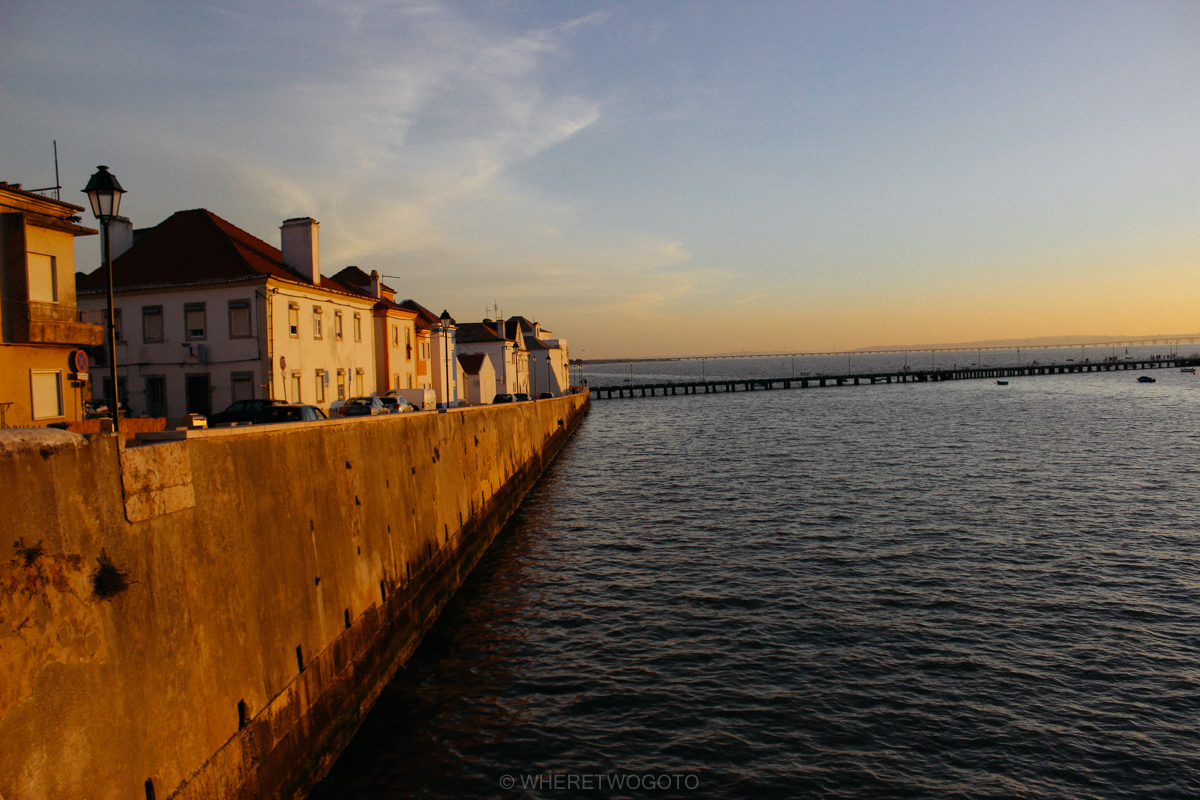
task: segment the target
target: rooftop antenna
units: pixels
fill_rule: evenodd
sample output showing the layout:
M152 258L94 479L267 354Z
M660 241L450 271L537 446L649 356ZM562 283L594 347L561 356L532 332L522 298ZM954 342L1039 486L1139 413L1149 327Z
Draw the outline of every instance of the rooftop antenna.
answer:
M56 200L61 200L60 192L61 190L61 183L59 175L59 168L57 152L57 141L53 140L55 171L56 183L54 186L31 190L30 191L38 193L54 190Z

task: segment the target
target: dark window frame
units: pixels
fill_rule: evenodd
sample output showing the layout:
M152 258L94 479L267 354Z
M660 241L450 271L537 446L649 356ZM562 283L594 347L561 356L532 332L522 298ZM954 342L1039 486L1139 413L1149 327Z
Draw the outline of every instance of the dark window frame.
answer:
M142 311L143 343L161 343L166 341L165 334L165 327L163 305L152 305L150 306L142 306ZM157 339L150 336L146 326L147 318L158 316L158 322L159 334Z
M194 302L190 303L185 303L183 308L184 314L184 323L185 341L203 341L207 340L207 315L205 302ZM193 333L193 329L189 324L189 315L198 311L201 315L201 333L198 335Z
M245 339L254 338L253 317L252 306L249 299L237 299L228 301L228 334L230 339ZM246 329L248 331L244 334L234 334L234 310L246 310Z

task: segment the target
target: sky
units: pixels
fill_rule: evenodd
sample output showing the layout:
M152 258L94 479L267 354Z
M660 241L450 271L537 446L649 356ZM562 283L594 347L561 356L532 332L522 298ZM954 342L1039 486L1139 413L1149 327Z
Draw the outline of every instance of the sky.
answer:
M462 321L479 320L493 307L541 321L583 358L838 350L880 345L1066 335L1172 334L1200 332L1200 2L575 2L368 0L361 2L73 2L0 0L0 179L37 188L54 185L53 141L57 139L64 199L86 205L81 189L98 164L107 164L127 191L121 210L138 227L153 226L177 210L204 207L276 246L282 219L310 215L320 222L322 272L329 275L350 264L381 271L398 293ZM78 242L79 269L91 272L100 257L95 237Z

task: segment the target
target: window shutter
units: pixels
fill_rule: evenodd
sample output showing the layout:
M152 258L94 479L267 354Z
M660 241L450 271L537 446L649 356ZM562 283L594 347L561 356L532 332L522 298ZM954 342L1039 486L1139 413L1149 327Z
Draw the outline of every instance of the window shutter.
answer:
M31 371L30 375L31 385L33 419L45 419L63 416L61 389L61 373L57 371Z
M29 301L34 302L53 303L58 301L54 258L48 255L28 253Z

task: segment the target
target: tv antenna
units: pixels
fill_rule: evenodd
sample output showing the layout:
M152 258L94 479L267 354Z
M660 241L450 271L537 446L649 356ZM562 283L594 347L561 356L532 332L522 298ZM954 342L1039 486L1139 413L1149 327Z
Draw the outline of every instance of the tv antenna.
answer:
M56 200L61 200L60 191L61 193L61 182L59 172L59 167L57 151L57 142L53 139L53 145L55 169L55 175L56 183L54 186L31 190L37 193L46 192L54 190Z

